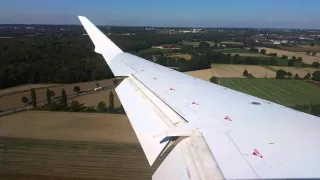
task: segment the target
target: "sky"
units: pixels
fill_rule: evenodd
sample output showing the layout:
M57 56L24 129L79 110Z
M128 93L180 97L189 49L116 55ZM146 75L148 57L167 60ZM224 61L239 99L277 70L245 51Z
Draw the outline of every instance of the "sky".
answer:
M265 28L297 28L320 29L320 0L2 0L0 8L0 24L81 24L76 16L81 15L88 17L94 23L98 25L137 26L176 27L232 27Z

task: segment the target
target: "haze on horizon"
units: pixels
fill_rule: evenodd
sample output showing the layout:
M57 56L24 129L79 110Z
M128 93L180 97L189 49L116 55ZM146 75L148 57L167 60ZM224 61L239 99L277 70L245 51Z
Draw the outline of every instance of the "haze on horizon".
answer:
M83 0L57 0L53 1L33 0L6 0L0 7L0 24L81 24L76 16L81 15L86 16L92 20L95 24L104 25L129 26L144 26L167 27L230 27L253 28L279 28L320 29L320 13L319 9L320 5L320 1L314 0L270 0L266 1L248 0L234 1L236 0L201 0L197 1L191 0L178 1L166 0L159 1L141 0L130 1L120 0L97 0L93 1Z

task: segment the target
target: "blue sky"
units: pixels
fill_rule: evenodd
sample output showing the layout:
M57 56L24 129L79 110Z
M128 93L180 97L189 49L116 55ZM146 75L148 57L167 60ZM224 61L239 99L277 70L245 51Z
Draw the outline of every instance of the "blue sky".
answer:
M182 1L172 0L72 0L2 0L0 8L0 24L10 24L14 23L23 24L80 24L76 15L82 15L86 16L96 24L103 25L153 26L177 26L200 27L244 27L267 28L316 28L320 29L320 0L184 0Z

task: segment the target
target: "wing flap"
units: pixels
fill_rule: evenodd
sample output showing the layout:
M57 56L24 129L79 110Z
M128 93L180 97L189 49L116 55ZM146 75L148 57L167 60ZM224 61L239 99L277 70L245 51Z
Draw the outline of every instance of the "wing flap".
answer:
M129 78L124 79L116 89L116 91L129 118L131 124L137 136L147 158L150 165L154 163L157 158L163 151L169 143L170 141L165 134L163 135L158 135L175 126L175 124L184 123L185 121L176 114L158 98L142 84L136 79L132 76L127 77Z

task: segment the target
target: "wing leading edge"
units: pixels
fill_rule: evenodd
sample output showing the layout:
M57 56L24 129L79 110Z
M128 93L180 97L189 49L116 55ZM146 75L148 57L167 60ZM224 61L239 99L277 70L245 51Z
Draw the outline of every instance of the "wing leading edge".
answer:
M153 176L154 180L161 178L161 174L166 173L173 177L183 177L183 179L211 179L210 171L214 170L217 179L297 178L320 178L320 172L317 167L320 167L320 142L317 138L320 134L320 119L262 99L251 96L198 79L153 63L122 51L85 17L79 17L95 46L95 51L101 53L116 76L129 76L115 89L127 113L129 119L150 164L150 166L165 149L170 145L171 137L188 137L177 145ZM175 166L184 166L177 172L171 170ZM207 157L213 161L206 162L200 157ZM195 137L202 137L197 141L190 141ZM182 172L186 174L179 176ZM196 143L202 141L206 143Z

